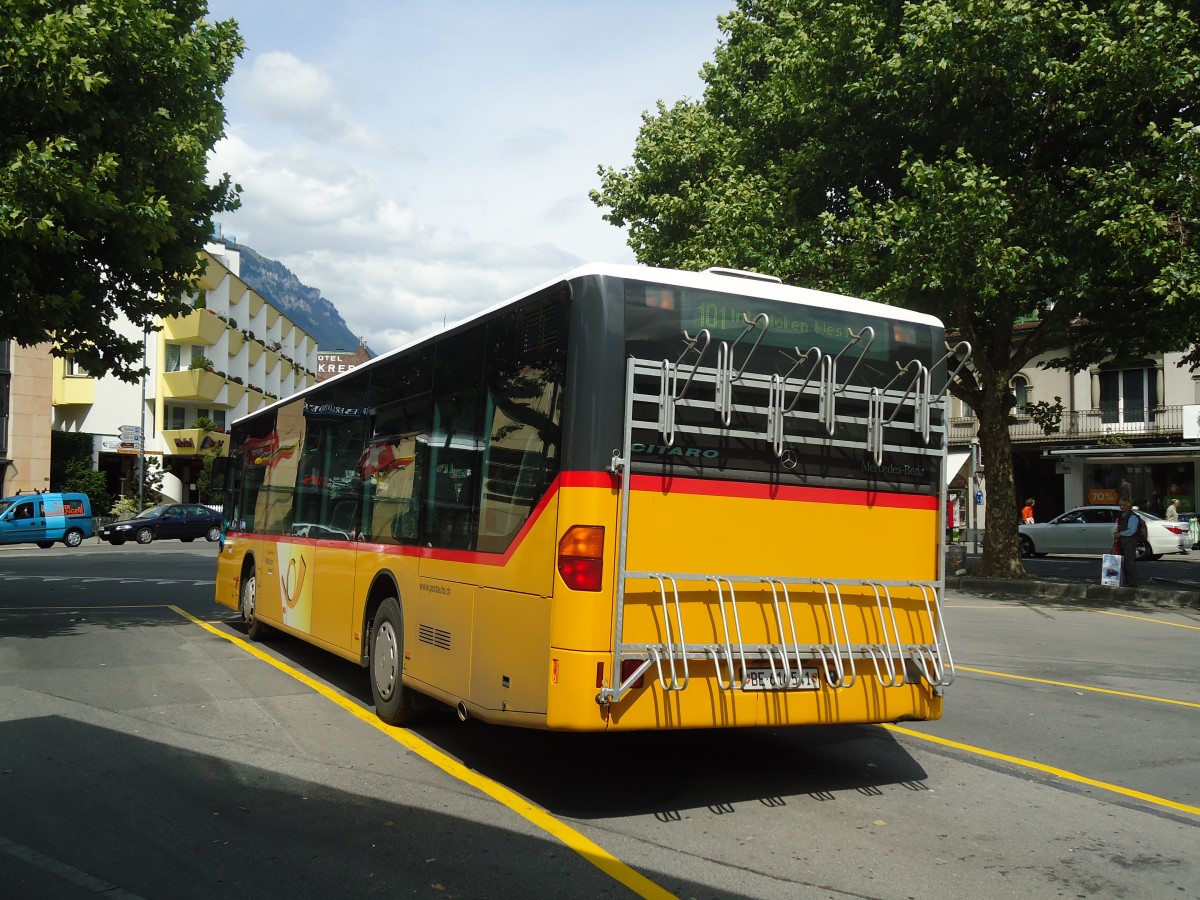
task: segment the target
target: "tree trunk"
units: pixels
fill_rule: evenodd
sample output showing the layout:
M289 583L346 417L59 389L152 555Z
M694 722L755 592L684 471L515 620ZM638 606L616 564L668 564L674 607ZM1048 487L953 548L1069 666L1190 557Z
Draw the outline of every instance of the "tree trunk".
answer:
M1009 432L1008 415L1011 401L1006 385L1002 380L994 379L984 390L981 407L977 410L980 442L983 450L988 489L986 519L981 563L973 574L991 577L1012 578L1027 578L1028 574L1020 559L1018 526L1020 506L1014 492L1012 445ZM999 489L995 494L990 489L993 485Z

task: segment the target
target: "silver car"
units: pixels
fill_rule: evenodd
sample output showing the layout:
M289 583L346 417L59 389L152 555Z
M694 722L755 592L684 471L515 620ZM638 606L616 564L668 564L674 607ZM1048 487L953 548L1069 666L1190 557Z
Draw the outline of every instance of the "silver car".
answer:
M1120 514L1119 506L1093 505L1072 509L1045 523L1023 524L1019 526L1021 552L1023 556L1043 556L1049 554L1084 554L1097 555L1110 552L1113 545L1113 527ZM1189 529L1186 523L1170 522L1158 516L1138 510L1137 514L1145 520L1149 537L1137 547L1138 560L1155 560L1163 555L1181 552L1182 538Z

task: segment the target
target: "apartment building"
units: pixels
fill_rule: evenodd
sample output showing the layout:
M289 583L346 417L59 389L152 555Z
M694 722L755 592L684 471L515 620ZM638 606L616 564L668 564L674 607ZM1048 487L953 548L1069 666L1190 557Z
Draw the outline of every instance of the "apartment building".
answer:
M1180 498L1182 512L1196 511L1198 475L1200 471L1200 376L1179 365L1182 353L1157 353L1143 359L1108 362L1075 374L1059 369L1038 369L1038 362L1066 355L1061 349L1031 361L1010 383L1016 402L1009 433L1013 443L1014 485L1018 500L1035 497L1039 522L1080 504L1116 502L1122 482L1128 482L1136 505L1161 515L1169 499ZM949 447L956 476L950 485L956 500L959 526L982 528L986 506L986 459L980 456L977 442L978 422L969 406L951 397ZM1057 430L1048 435L1026 410L1037 401L1055 402L1060 397L1064 410Z
M204 247L205 271L195 293L187 299L192 308L186 314L161 320L161 329L142 334L149 374L134 385L111 376L95 378L75 367L70 359L52 360L52 428L59 431L92 434L94 462L120 493L136 493L136 467L140 453L159 460L165 473L161 493L174 500L196 500L196 482L206 454L228 454L227 426L236 418L316 383L317 342L239 278L239 253L220 242ZM138 330L127 322L116 326L126 337L139 338Z
M51 391L52 370L49 348L44 345L24 349L12 341L0 340L0 497L49 489L51 413L47 400Z

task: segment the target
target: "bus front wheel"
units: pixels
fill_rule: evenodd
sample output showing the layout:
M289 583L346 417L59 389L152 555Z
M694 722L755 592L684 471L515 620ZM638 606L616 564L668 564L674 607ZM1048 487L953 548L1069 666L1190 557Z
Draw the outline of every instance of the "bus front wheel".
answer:
M253 641L260 641L265 638L268 627L257 618L255 605L256 601L256 575L254 569L250 568L243 577L240 589L240 610L248 638Z
M371 688L377 714L381 720L391 725L409 724L419 719L421 711L417 708L413 691L404 686L402 679L403 645L402 640L403 630L401 609L396 598L387 597L376 612L371 628L369 648L369 664Z

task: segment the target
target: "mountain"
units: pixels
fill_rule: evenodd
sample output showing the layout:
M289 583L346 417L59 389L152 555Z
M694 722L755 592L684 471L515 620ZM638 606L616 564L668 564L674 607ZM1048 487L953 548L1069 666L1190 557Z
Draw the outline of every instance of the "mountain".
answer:
M356 350L360 340L348 327L333 303L322 296L320 290L304 284L282 263L265 257L246 245L230 243L230 247L240 253L240 278L317 341L318 349L324 352Z

